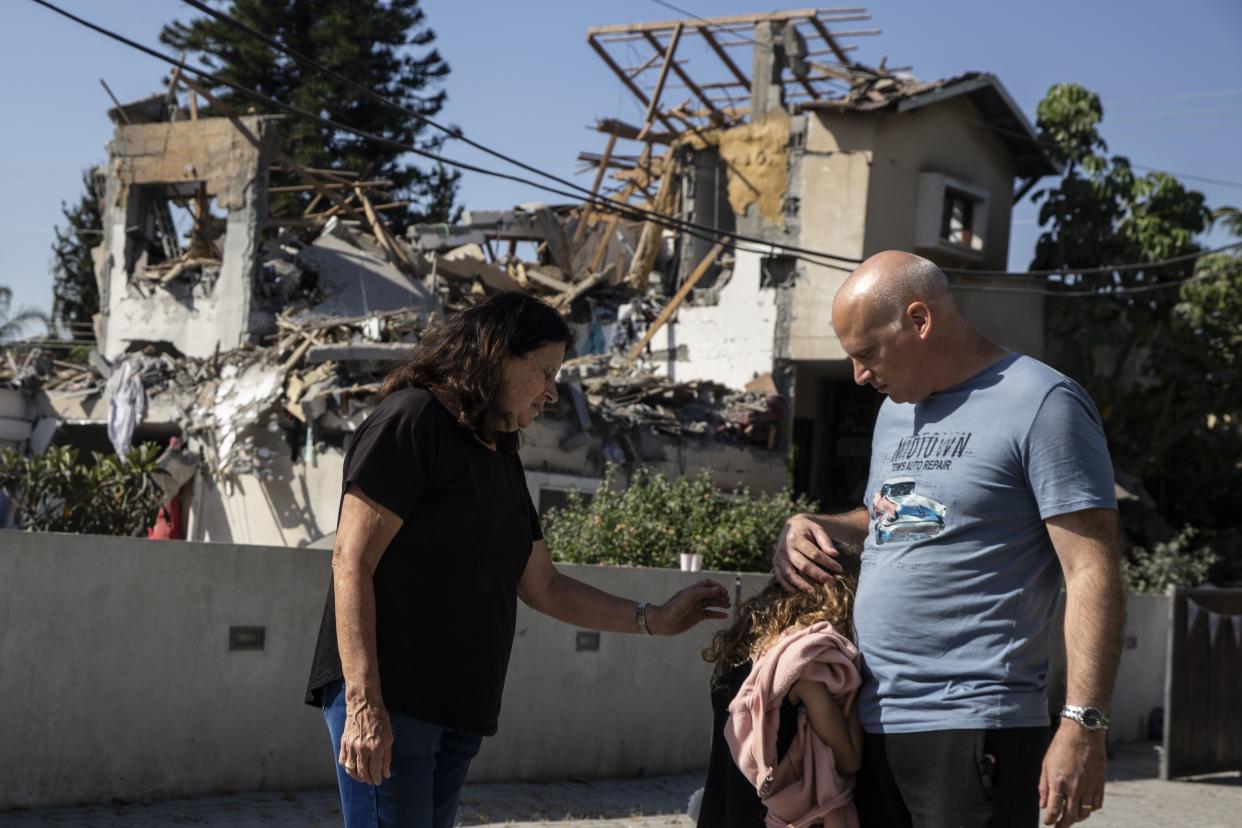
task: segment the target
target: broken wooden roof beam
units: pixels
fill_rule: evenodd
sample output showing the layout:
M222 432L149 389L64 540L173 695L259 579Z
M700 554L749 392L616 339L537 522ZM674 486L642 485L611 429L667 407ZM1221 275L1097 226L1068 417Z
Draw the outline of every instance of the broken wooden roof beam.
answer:
M657 32L670 30L679 23L692 29L708 26L718 31L747 31L760 22L783 22L793 20L826 18L828 22L841 22L871 19L865 8L821 9L817 8L703 18L696 17L689 19L648 22L633 24L616 24L597 26L588 30L589 35L608 39L607 42L614 42L621 36L641 35L645 31Z
M637 140L642 128L617 119L608 118L597 120L594 129L605 134L616 134L620 139ZM671 143L678 138L677 133L649 131L642 140L648 142L666 145Z
M592 35L588 35L588 43L597 53L605 63L632 93L645 105L650 106L651 101L641 89L635 84L633 80L611 56L603 45L596 41ZM666 127L673 132L677 131L674 125L665 117L657 111L656 115Z

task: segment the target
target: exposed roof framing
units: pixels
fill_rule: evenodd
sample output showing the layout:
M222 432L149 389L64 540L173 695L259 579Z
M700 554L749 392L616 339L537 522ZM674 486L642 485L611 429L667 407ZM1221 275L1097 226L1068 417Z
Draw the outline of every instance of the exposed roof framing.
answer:
M600 26L588 29L587 42L646 110L645 122L638 127L644 137L656 120L674 134L683 130L672 122L672 118L689 114L699 127L718 126L741 120L746 115L751 83L739 48L755 46L754 28L762 23L779 23L788 31L787 40L802 47L800 74L787 67L781 75L788 97L816 99L838 97L848 89L848 70L853 66L848 54L857 47L841 43L842 39L877 34L877 29L839 31L840 24L871 20L864 8L815 8L767 13ZM690 97L670 95L675 90L686 90Z

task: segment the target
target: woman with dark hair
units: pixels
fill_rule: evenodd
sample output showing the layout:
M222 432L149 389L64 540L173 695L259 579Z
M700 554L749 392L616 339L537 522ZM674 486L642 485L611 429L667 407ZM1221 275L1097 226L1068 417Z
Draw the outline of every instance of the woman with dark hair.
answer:
M346 828L382 826L452 827L460 789L482 737L495 734L514 632L517 597L534 609L577 626L615 632L678 635L730 605L726 589L711 581L700 581L658 606L615 597L559 573L552 563L517 455L518 433L558 398L554 380L573 336L561 316L546 303L521 293L500 293L460 313L424 336L410 361L394 370L382 385L379 404L359 428L346 454L331 582L305 700L323 708L338 765L337 774Z

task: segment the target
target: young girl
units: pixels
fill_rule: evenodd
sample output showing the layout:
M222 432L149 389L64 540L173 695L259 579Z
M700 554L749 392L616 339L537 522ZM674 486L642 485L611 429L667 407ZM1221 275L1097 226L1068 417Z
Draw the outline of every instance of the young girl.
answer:
M851 614L856 576L845 574L833 577L812 593L788 593L775 581L740 607L734 625L718 633L703 658L716 665L712 681L714 728L708 774L697 820L698 828L749 828L822 825L826 828L857 828L858 820L851 798L853 776L860 766L863 736L855 705L859 682L858 653L852 642Z

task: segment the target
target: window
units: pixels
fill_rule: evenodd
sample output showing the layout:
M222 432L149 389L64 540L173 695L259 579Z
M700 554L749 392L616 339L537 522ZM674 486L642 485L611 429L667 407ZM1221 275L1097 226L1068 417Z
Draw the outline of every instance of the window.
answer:
M971 246L974 202L969 196L946 188L943 207L940 240L954 245Z
M922 173L919 177L916 236L916 246L924 251L946 253L970 259L982 259L985 249L989 196L986 190L942 173Z

